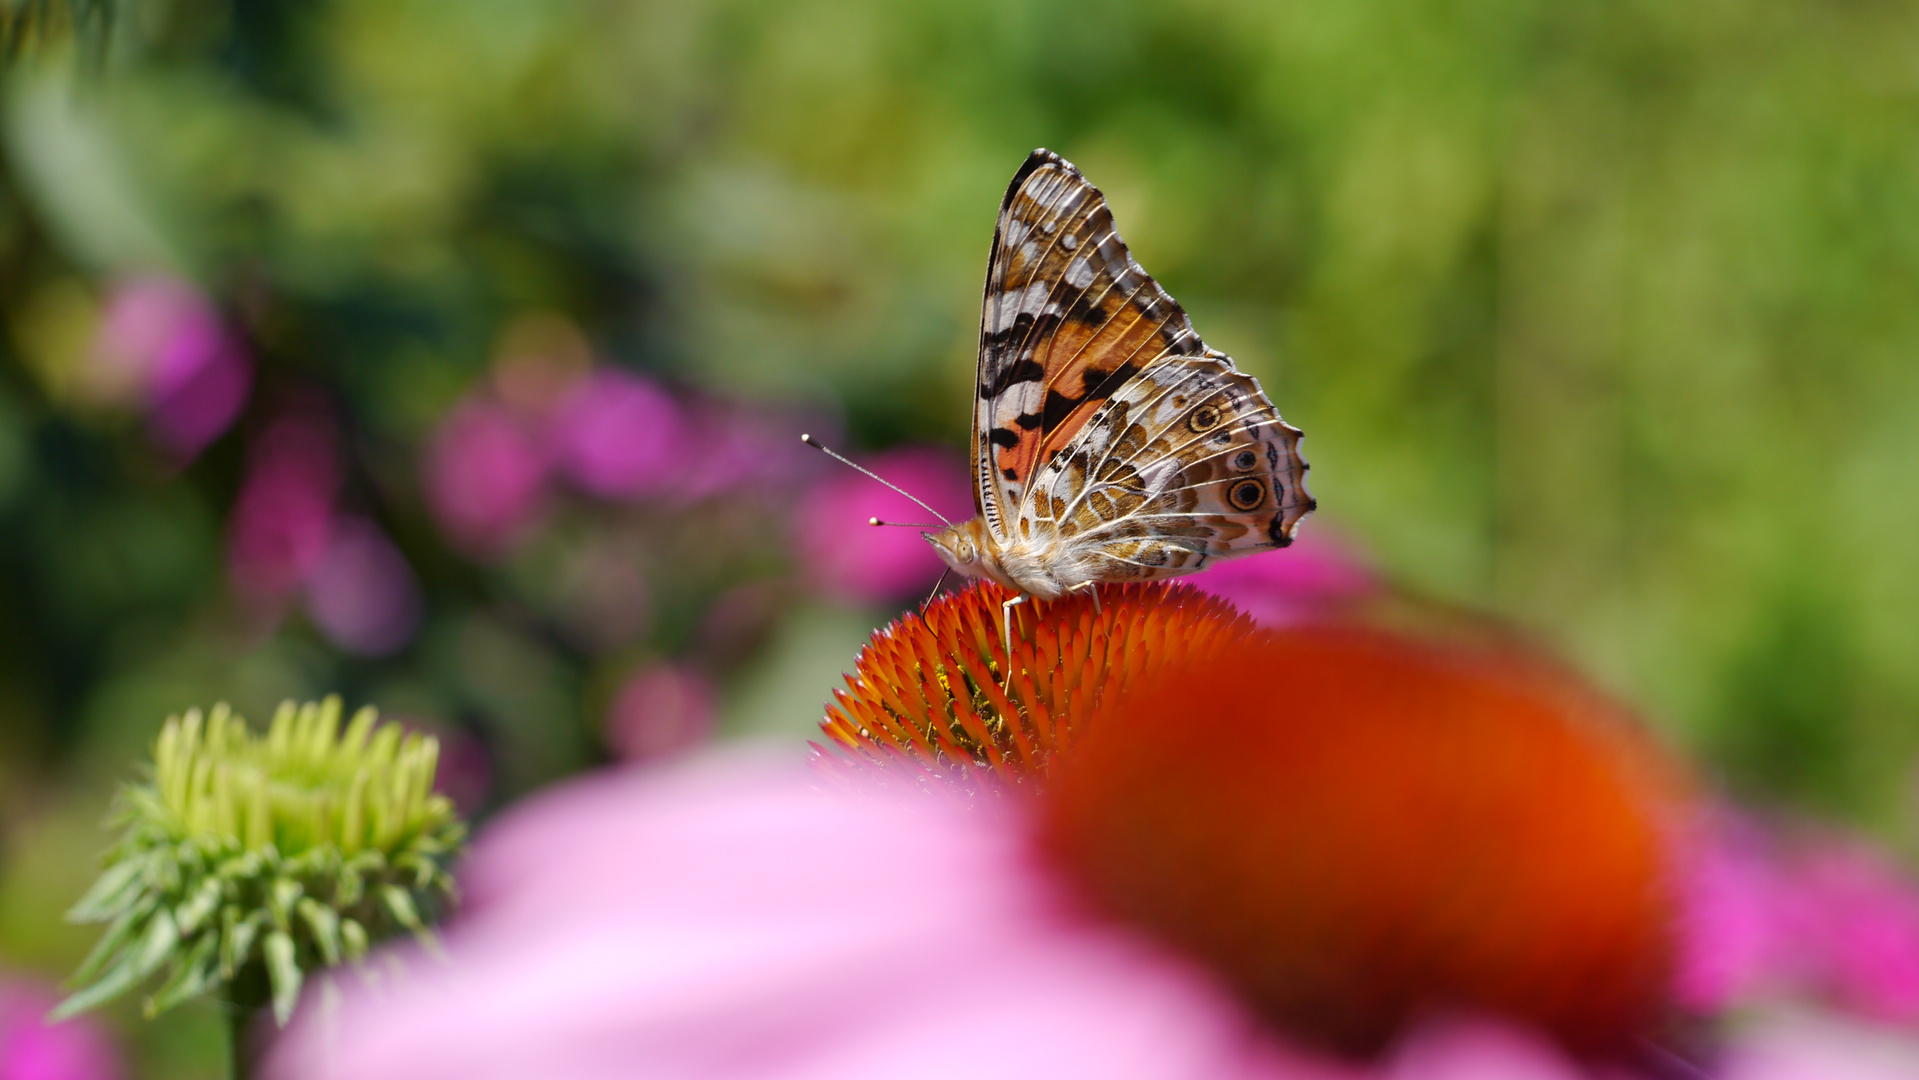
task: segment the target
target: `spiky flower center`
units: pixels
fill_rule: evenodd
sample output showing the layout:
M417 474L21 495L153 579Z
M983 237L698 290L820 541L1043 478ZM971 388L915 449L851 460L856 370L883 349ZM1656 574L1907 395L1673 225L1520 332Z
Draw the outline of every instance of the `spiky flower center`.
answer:
M869 762L908 761L949 773L1018 785L1045 777L1054 758L1085 734L1082 721L1098 704L1168 664L1182 664L1257 633L1255 625L1226 602L1186 586L1162 583L1104 587L1097 598L1080 593L1052 601L1030 601L1013 609L1011 656L1002 645L1002 605L1015 594L997 584L983 582L937 599L920 612L905 615L876 634L858 656L855 671L829 703L822 729L845 756Z

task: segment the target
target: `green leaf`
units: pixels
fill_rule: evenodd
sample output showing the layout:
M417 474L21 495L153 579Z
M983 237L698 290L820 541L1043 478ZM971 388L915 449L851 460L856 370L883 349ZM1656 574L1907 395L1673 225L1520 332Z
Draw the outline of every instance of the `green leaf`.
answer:
M297 905L298 912L311 930L315 941L327 965L339 964L341 956L340 922L338 914L333 909L310 898L304 898Z
M191 935L197 930L204 920L218 908L222 893L222 882L217 878L208 878L202 882L190 898L175 909L174 916L181 935Z
M364 880L360 873L350 867L345 867L340 870L336 877L334 903L336 908L347 908L358 904L364 895Z
M411 895L396 886L389 885L382 888L381 897L383 904L396 921L411 932L414 937L427 952L436 957L445 958L438 937L422 920Z
M276 1022L283 1028L288 1022L299 995L304 976L297 961L295 944L290 934L283 930L276 929L269 933L262 946L272 990L272 1003Z
M438 868L436 863L415 853L410 852L399 856L394 861L394 869L400 873L411 874L413 879L413 888L417 891L423 891L429 886Z
M203 992L217 977L219 965L216 951L220 941L219 935L210 933L202 935L168 980L144 1005L144 1015L150 1019L182 1002Z
M178 934L171 914L163 909L153 914L138 945L122 954L99 980L67 998L50 1015L50 1019L57 1021L94 1007L123 993L155 969L168 958L178 940Z
M136 978L144 977L156 969L168 959L179 942L179 931L171 913L163 908L155 912L135 956Z
M267 906L276 926L284 931L290 926L294 906L302 895L304 890L298 882L286 877L275 878L270 887L267 899Z
M288 875L298 877L330 873L339 861L338 852L330 846L314 847L297 857L287 861L282 872Z
M48 1016L48 1022L58 1022L93 1008L123 993L134 985L139 979L132 953L124 955L95 982L65 999Z
M96 944L70 980L69 985L78 986L87 982L116 954L145 917L158 905L159 896L149 895L133 907L121 913Z
M266 913L255 911L243 917L237 907L228 907L224 911L220 964L223 977L231 978L249 959L254 941L266 922Z
M416 933L423 931L424 926L412 897L405 890L393 885L381 886L380 894L383 905L397 923L403 927Z
M357 964L365 958L370 946L369 935L361 923L351 918L343 918L340 925L340 934L345 957L350 961Z
M82 897L66 914L68 922L81 923L105 921L117 915L123 907L139 895L143 884L143 876L156 853L136 858L124 859L107 868Z

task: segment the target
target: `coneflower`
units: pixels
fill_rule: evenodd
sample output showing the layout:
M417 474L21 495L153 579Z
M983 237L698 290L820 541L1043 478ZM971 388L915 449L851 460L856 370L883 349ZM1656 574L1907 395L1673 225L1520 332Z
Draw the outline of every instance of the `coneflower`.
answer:
M374 709L362 709L344 726L338 697L323 702L281 706L265 733L256 735L226 705L169 718L155 743L151 777L122 787L113 821L124 830L100 879L68 914L73 921L109 924L105 934L74 977L81 987L55 1011L59 1017L91 1008L158 977L144 1009L151 1016L198 995L217 994L241 1025L267 1003L284 1025L310 971L332 965L360 962L375 941L403 932L423 936L453 894L448 864L461 848L466 831L449 801L433 791L439 746L434 739L378 723Z
M623 1076L660 1072L735 1077L967 1075L1236 1080L1409 1080L1908 1075L1919 1046L1837 1016L1783 1019L1755 1010L1721 1032L1673 1030L1672 932L1699 974L1736 974L1778 934L1809 936L1796 896L1789 921L1758 927L1738 890L1701 910L1692 896L1702 865L1684 778L1621 712L1531 652L1435 634L1320 621L1256 639L1226 632L1220 647L1115 647L1123 599L1134 623L1223 632L1236 620L1151 610L1156 600L1186 603L1179 590L1108 591L1095 618L1073 601L1023 617L1013 671L1000 663L995 592L951 598L878 634L829 721L836 784L755 753L597 774L506 812L464 870L474 901L446 942L453 964L425 966L385 993L349 985L334 1023L299 1023L274 1060L276 1076L301 1080L519 1080L526 1075ZM1919 955L1887 922L1846 901L1843 939L1869 934L1890 966ZM922 796L894 777L928 788L1000 792L991 802ZM1590 1066L1538 1037L1543 1029L1587 1057L1634 1057ZM1054 668L1026 643L1057 638ZM1069 609L1090 631L1039 621ZM1699 1012L1709 1023L1731 999L1722 994ZM1029 723L1040 700L1052 742Z
M1136 586L1054 603L1021 617L1009 666L998 641L1000 590L988 584L943 599L877 633L829 707L823 728L848 757L886 764L909 760L930 777L1010 781L1036 793L1042 850L1089 906L1179 946L1234 984L1247 1002L1294 1036L1349 1053L1372 1054L1424 1018L1458 1010L1503 1014L1551 1032L1579 1052L1628 1055L1670 1015L1675 902L1666 863L1687 802L1675 769L1621 711L1525 649L1325 620L1273 631L1254 628L1228 604L1177 585Z

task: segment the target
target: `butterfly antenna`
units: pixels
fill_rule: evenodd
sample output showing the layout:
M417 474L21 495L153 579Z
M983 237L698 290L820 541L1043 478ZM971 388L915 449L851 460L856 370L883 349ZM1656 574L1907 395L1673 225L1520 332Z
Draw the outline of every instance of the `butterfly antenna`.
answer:
M933 588L926 599L921 605L922 621L924 621L923 611L938 596L951 567L943 567Z
M818 449L830 457L850 467L910 500L940 520L944 526L950 527L951 522L936 510L901 488L818 442L809 434L801 434L801 442ZM887 524L875 518L869 522L876 525ZM915 527L930 528L934 526L912 526Z

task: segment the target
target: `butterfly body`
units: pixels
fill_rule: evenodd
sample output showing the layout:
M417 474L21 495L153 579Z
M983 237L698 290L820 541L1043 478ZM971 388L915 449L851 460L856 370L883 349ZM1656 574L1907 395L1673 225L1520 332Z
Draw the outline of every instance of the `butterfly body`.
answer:
M1135 262L1114 228L1104 197L1069 162L1038 149L1017 172L1002 204L986 283L977 374L974 455L977 518L927 536L951 568L1044 599L1111 581L1144 580L1195 572L1216 560L1287 545L1314 502L1306 488L1299 430L1284 422L1256 381L1200 339L1181 307Z
M1043 599L1052 599L1097 578L1081 560L1075 558L1044 534L1033 541L1000 546L981 518L977 517L928 536L947 564L961 574L989 579L1014 590Z

